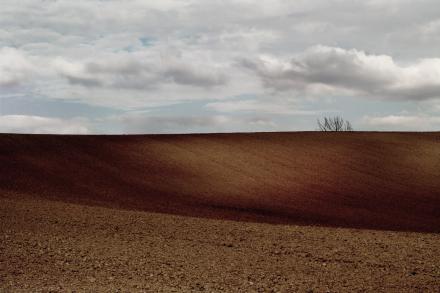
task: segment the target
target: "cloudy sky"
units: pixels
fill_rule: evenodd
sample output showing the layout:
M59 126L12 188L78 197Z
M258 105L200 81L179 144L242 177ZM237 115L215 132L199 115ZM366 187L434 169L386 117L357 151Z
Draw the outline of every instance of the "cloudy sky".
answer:
M0 5L0 132L45 133L167 133L316 130L316 119L328 115L339 115L351 121L356 130L440 130L440 7L437 0L298 0L294 1L268 0L166 0L156 1L134 0L1 0Z

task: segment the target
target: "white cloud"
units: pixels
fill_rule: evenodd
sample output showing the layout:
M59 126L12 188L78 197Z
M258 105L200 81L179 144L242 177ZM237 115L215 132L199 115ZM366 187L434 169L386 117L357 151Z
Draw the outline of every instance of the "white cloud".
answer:
M440 130L440 116L416 115L390 115L386 116L375 116L377 117L365 116L362 122L366 125L372 127L378 127L379 129L394 130L413 130L422 131L433 130L437 131Z
M435 98L440 98L440 58L428 59L423 59L408 65L398 65L391 56L370 54L354 49L348 50L336 47L320 46L315 46L289 60L283 60L273 57L261 57L256 60L244 59L241 64L259 75L264 85L268 88L280 91L286 91L290 90L305 94L324 95L330 93L334 95L358 95L379 98L386 98L416 100L421 100Z
M7 133L21 133L44 134L88 134L90 131L85 120L80 118L67 120L55 118L25 115L4 115L0 117L0 132Z
M30 78L34 70L33 66L26 56L20 51L14 48L4 47L6 48L0 48L0 87L5 86L11 86L18 85Z

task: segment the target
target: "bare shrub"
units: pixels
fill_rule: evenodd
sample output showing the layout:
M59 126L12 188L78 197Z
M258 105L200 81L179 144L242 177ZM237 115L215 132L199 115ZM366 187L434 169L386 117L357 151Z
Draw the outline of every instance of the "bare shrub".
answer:
M350 122L346 120L339 116L334 116L336 117L324 117L323 120L319 119L317 121L319 130L322 131L353 131L353 129Z

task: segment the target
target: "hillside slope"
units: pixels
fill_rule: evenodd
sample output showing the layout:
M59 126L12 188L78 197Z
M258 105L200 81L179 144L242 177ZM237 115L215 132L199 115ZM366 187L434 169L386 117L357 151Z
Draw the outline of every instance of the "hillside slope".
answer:
M321 225L383 229L440 232L440 133L332 133L306 132L293 133L116 136L0 135L0 196L43 198L76 203L205 217L253 221L314 224Z

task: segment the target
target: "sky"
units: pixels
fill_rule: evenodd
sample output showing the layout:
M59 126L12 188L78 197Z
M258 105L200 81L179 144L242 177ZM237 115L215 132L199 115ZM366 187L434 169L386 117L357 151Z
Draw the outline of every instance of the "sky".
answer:
M41 0L1 0L0 5L0 132L26 133L93 134L294 131L317 131L317 119L326 116L341 116L350 121L356 131L440 131L440 6L437 0L299 0L293 1L271 0L178 0L77 0L73 1Z

